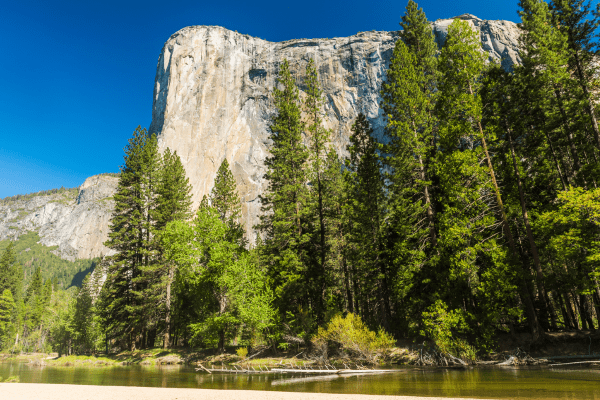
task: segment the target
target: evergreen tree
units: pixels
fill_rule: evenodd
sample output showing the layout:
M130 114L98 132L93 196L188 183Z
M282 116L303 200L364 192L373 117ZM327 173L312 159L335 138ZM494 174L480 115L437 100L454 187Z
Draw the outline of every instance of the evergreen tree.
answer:
M225 158L221 164L216 175L214 185L210 195L210 205L218 210L221 221L225 223L231 227L231 231L239 238L243 237L244 229L241 223L241 201L238 193L235 179L226 158Z
M160 179L156 191L156 208L154 212L154 217L156 221L155 228L160 231L165 228L168 223L175 220L188 220L191 216L191 192L192 188L190 184L180 158L176 152L173 152L167 147L162 155L159 173Z
M0 297L0 349L5 349L11 346L15 331L14 318L14 313L16 306L11 292L9 289L5 289Z
M547 120L548 140L555 141L559 151L563 147L569 154L565 159L567 181L579 185L584 184L584 178L580 174L582 167L581 149L578 145L579 139L577 117L582 114L578 111L572 95L574 82L570 78L567 38L564 32L553 24L552 16L547 3L543 0L522 0L519 4L522 9L519 13L522 19L521 26L523 30L521 37L523 68L521 74L527 78L529 88L534 94L534 105L540 108L543 113L543 118Z
M439 136L439 149L436 161L440 184L439 188L442 210L439 214L441 257L438 278L447 279L453 282L454 291L445 293L437 288L441 301L456 309L479 335L487 335L484 329L498 319L498 310L507 309L506 294L511 292L514 276L507 255L518 265L519 259L487 144L491 132L484 131L482 124L482 108L480 92L482 74L484 70L485 55L481 52L479 39L469 23L456 19L449 27L447 40L440 56L440 98L436 107L440 121ZM522 288L522 296L534 334L541 334L528 290L523 282L519 280ZM495 238L499 233L500 226L510 250L509 255ZM487 293L484 298L477 295L483 292ZM489 322L485 324L476 323L484 320ZM492 298L500 302L488 302ZM495 214L497 209L499 222Z
M109 240L104 245L118 252L109 259L108 275L103 290L102 303L103 317L112 338L132 350L144 346L147 338L146 321L149 311L143 293L147 287L144 272L156 262L155 220L156 194L160 176L158 171L159 159L155 134L149 137L145 130L138 127L127 145L116 194L114 195L115 207L110 226Z
M419 285L412 287L418 273L421 281L430 282L437 275L435 259L439 253L437 242L436 211L434 185L436 180L434 164L436 149L438 123L435 109L439 95L438 84L439 77L437 56L437 45L424 12L411 0L408 4L400 24L403 29L395 46L387 75L387 80L382 89L383 107L386 118L386 132L390 140L385 152L389 155L384 159L388 173L390 203L388 207L390 224L387 232L389 249L398 281L395 285L397 301L406 302L402 308L407 312L420 314L424 309L420 299L428 291Z
M310 270L311 288L317 322L322 325L325 311L324 300L328 278L326 267L329 251L327 244L326 210L324 197L327 190L324 174L327 167L326 159L330 132L323 127L322 115L323 97L318 75L314 60L310 59L307 65L305 83L307 96L304 102L304 111L307 117L305 124L308 132L307 136L310 144L308 148L309 160L308 178L311 183L311 191L312 199L309 207L315 211L315 234L313 238L314 253L316 258Z
M382 164L379 157L380 145L372 136L373 131L367 119L361 112L353 125L349 148L350 156L346 163L347 172L346 177L348 196L348 214L349 224L348 233L350 245L349 254L351 261L355 292L353 308L361 317L375 326L380 324L389 329L389 321L391 313L388 286L389 275L386 269L386 261L383 256L384 250L384 235L383 222L385 202L383 177L380 171Z
M304 126L301 119L300 100L294 78L291 73L288 61L284 60L280 68L277 88L274 88L273 95L276 112L270 124L272 146L270 150L271 154L265 161L267 172L264 177L268 183L265 193L261 196L262 210L260 229L264 238L264 254L270 280L275 295L277 308L284 317L288 311L295 314L302 308L309 309L311 294L308 289L307 275L310 255L311 228L308 224L311 210L307 207L308 197L306 166L308 159L308 152L302 141Z
M22 283L20 267L17 263L16 256L14 249L14 243L11 241L0 257L0 293L7 289L11 291L13 298L16 298L20 292L20 287Z
M89 290L90 278L88 274L84 280L82 285L74 299L74 307L70 322L70 331L72 334L74 351L79 354L86 353L95 350L95 344L99 334L94 313L93 299Z
M600 24L600 4L596 4L595 13L591 9L591 2L587 0L553 0L550 5L554 18L554 22L559 29L566 32L567 48L569 67L573 74L580 91L577 95L581 107L589 119L586 124L597 147L600 151L600 132L595 111L595 104L597 97L593 92L590 85L597 75L599 70L596 60L598 52L596 40L596 32Z
M166 260L160 238L162 232L170 222L178 220L188 220L191 215L191 187L184 168L178 155L167 148L162 155L159 167L159 181L156 191L156 207L153 214L155 220L154 227L157 237L155 245L157 251L156 262L147 268L144 275L147 285L144 295L144 300L151 305L150 309L154 315L148 318L150 323L154 323L154 329L160 329L164 330L163 339L163 347L167 349L170 345L170 337L172 313L172 287L176 266ZM151 337L155 335L153 330Z

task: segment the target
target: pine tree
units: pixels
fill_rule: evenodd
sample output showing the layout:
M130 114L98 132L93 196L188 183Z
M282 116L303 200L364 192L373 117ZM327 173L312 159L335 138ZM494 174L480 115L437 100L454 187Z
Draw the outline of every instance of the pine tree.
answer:
M325 170L323 174L324 190L323 201L326 232L326 244L328 251L326 262L326 268L325 285L327 289L325 296L327 310L332 310L354 313L354 296L351 284L352 280L348 256L348 230L347 207L349 195L345 179L344 164L334 149L330 149L324 161Z
M424 12L411 0L408 4L402 17L400 39L396 43L387 74L387 80L382 89L382 105L386 118L386 133L390 139L385 151L388 155L384 160L387 167L389 186L389 226L387 235L390 239L388 244L397 273L398 280L396 297L398 301L407 301L417 304L425 292L421 286L414 287L415 293L411 293L415 273L419 273L422 281L427 281L437 274L435 260L439 251L437 243L436 210L434 187L436 179L434 166L438 124L435 107L439 96L438 83L439 76L437 56L437 45ZM415 306L401 308L410 313ZM423 306L416 306L416 313L422 312Z
M440 82L441 95L438 107L440 122L440 148L445 149L439 153L440 188L444 209L439 221L444 230L440 236L446 244L445 256L450 275L460 279L464 284L471 285L469 275L476 271L483 276L504 271L504 281L498 288L509 285L511 278L509 272L504 265L507 261L505 253L495 240L488 240L498 234L493 231L500 223L509 248L509 254L513 263L522 265L507 217L506 212L487 144L491 132L484 131L482 124L482 108L480 90L485 59L480 49L479 39L473 29L465 21L455 20L450 26L447 40L440 57L440 68L442 75ZM536 341L542 333L525 281L521 279L519 283L529 322ZM495 203L500 221L496 224L491 201ZM477 254L485 254L486 265L477 260ZM473 310L487 313L492 305L488 305L488 310ZM466 290L463 295L470 296Z
M308 139L310 144L308 148L309 160L308 178L311 183L311 194L313 199L310 206L315 212L315 224L316 228L313 243L316 259L309 273L312 281L311 287L313 294L317 323L322 324L325 312L324 299L328 279L326 267L329 251L327 244L326 210L324 196L327 190L324 176L327 165L326 160L330 131L324 128L322 118L323 97L318 75L314 60L310 59L307 65L305 81L306 91L306 98L304 102L304 111L307 117L305 122Z
M549 134L549 140L555 140L559 150L563 145L570 155L566 158L569 171L564 172L572 177L571 182L580 185L584 183L580 174L582 166L576 117L580 115L578 111L572 95L574 82L570 79L568 66L569 60L567 38L565 32L554 25L548 5L544 0L522 0L519 4L522 9L519 13L522 19L521 26L523 30L521 38L523 69L522 74L528 77L528 85L535 94L535 100L534 104L543 110L549 129L558 131L556 135Z
M14 320L14 313L16 306L10 289L5 289L0 296L0 349L4 349L11 345L15 329Z
M154 217L156 221L155 228L160 231L170 222L176 220L188 220L191 216L191 192L192 188L186 175L186 173L177 152L173 152L167 147L162 155L162 161L160 167L159 176L160 176L156 191L156 208L154 212Z
M349 241L351 246L349 252L352 265L352 274L354 278L355 298L354 310L365 320L376 326L380 324L388 329L391 315L388 284L389 275L386 270L386 261L383 256L384 250L383 210L385 206L383 177L380 170L383 166L379 157L380 145L373 137L373 131L365 115L360 113L353 125L349 149L350 156L346 163L347 172L346 177L348 196Z
M566 31L567 51L569 62L569 68L573 73L580 91L577 96L580 100L581 107L587 115L589 119L586 124L591 132L597 148L600 150L600 132L595 111L595 101L597 97L591 89L590 85L597 75L599 70L596 60L597 54L596 32L600 24L600 4L596 4L595 12L591 12L591 2L584 0L553 0L550 5L554 18L554 22L561 31Z
M145 272L156 260L155 222L156 193L160 180L158 168L159 162L156 135L148 136L145 129L138 127L134 132L125 149L124 163L121 169L117 191L114 196L115 206L110 226L109 240L104 245L118 252L110 258L107 279L103 289L102 308L107 330L118 342L132 350L145 344L147 309L148 304L142 295L147 287Z
M11 241L0 257L0 293L7 289L11 291L13 298L16 298L20 292L21 281L20 272L20 268L17 263L16 254L14 248L14 243Z
M149 317L150 322L154 322L155 329L163 328L164 332L163 337L163 347L167 349L170 345L170 337L172 313L172 286L177 267L164 258L164 251L160 237L169 222L180 220L188 220L191 215L191 187L184 168L178 155L167 148L162 155L159 167L159 180L156 190L156 207L153 211L154 227L157 237L154 245L157 251L156 260L145 272L145 279L147 283L147 287L143 296L146 303L150 304L150 310L154 310L154 315ZM153 331L151 336L155 336Z
M213 188L211 192L209 200L211 206L216 208L219 213L221 221L231 227L231 232L238 238L243 237L244 229L241 223L241 201L238 193L235 179L226 158L225 158L218 169Z
M309 293L306 278L310 244L311 234L307 221L310 216L310 211L307 207L308 195L306 169L308 158L308 152L302 141L303 124L301 118L300 100L294 78L291 73L288 61L284 60L279 70L278 86L282 89L274 88L273 95L276 112L270 124L272 146L270 150L271 154L265 161L267 172L264 177L268 183L265 193L261 196L262 210L261 223L259 228L263 235L265 260L268 266L268 272L280 313L285 316L287 310L295 314L300 308L309 309Z

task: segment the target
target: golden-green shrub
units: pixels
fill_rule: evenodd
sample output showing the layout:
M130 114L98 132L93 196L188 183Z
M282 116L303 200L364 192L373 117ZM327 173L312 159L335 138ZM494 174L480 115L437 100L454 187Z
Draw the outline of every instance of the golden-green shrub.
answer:
M381 329L377 333L368 329L364 324L358 315L350 313L345 317L337 314L329 323L326 329L319 328L318 332L312 341L315 350L326 357L328 348L333 347L342 355L347 355L353 358L363 360L369 363L375 363L387 353L395 344L393 337Z
M241 359L245 359L248 353L248 348L246 347L241 347L235 350L237 354Z

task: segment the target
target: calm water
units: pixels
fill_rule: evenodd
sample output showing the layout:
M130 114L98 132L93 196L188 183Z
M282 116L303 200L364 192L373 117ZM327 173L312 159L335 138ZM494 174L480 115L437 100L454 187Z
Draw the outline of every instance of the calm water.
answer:
M4 379L14 375L19 376L20 382L35 383L52 383L133 386L231 389L370 394L393 395L447 396L458 397L530 399L600 399L600 370L573 370L538 368L484 368L462 370L407 368L392 374L331 377L299 377L288 375L239 375L196 373L193 367L183 366L159 367L155 366L73 367L33 366L25 363L9 362L0 364L0 376Z

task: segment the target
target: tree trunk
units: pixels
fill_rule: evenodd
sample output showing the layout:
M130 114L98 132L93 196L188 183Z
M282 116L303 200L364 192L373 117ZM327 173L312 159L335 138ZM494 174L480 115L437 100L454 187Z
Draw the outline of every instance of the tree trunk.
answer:
M573 325L570 317L567 311L563 301L561 295L555 291L553 291L553 296L557 301L561 310L561 312L563 319L563 324L565 328L572 329Z
M569 183L567 177L563 173L561 170L560 163L554 149L552 141L548 133L544 130L545 135L548 141L549 147L550 147L553 159L556 165L557 171L564 191L567 191L567 187Z
M534 264L536 272L536 278L540 293L546 309L551 317L553 327L556 328L556 319L548 301L548 296L545 288L544 279L544 275L542 270L537 247L533 236L528 216L523 187L517 163L510 129L505 120L505 127L507 131L513 164L518 186L522 215L526 230L532 256L533 256Z
M219 353L223 354L225 351L225 331L224 329L220 329L219 332L219 340L218 349Z
M170 340L171 318L171 287L173 276L173 268L170 264L169 268L166 292L166 306L165 327L165 331L163 344L163 348L166 349L170 347Z
M562 97L558 89L555 89L555 94L557 98L560 112L563 119L563 125L562 123L563 132L566 134L573 159L573 164L575 171L575 175L577 175L581 168L580 158L579 157L578 152L575 146L573 134L569 124L567 115L562 102Z
M570 314L576 330L580 329L579 321L576 310L577 305L574 298L571 298L571 293L567 292L564 294L566 300L567 310Z
M344 276L345 285L347 300L348 312L350 313L354 313L353 301L351 288L350 286L350 282L349 271L347 266L346 259L344 255L342 255L342 265Z
M427 210L427 217L429 221L430 227L430 236L432 247L438 252L437 243L437 238L435 228L434 215L430 197L428 185L424 185L423 190L424 198ZM421 181L424 182L426 181L426 173L423 161L420 154L417 150L416 152L418 155L419 169L419 173ZM413 127L413 131L415 139L415 143L417 143L418 137L416 127L413 119L412 123Z
M519 259L516 247L504 208L494 171L489 154L480 119L477 123L481 138L484 151L486 156L489 172L495 191L497 203L500 210L503 222L504 230L506 236L512 253L515 260ZM520 284L524 303L525 303L530 327L532 332L533 341L537 341L543 337L543 332L538 319L525 281L521 280ZM473 91L469 82L469 88L471 96L473 96ZM525 266L521 261L522 266L525 270Z

